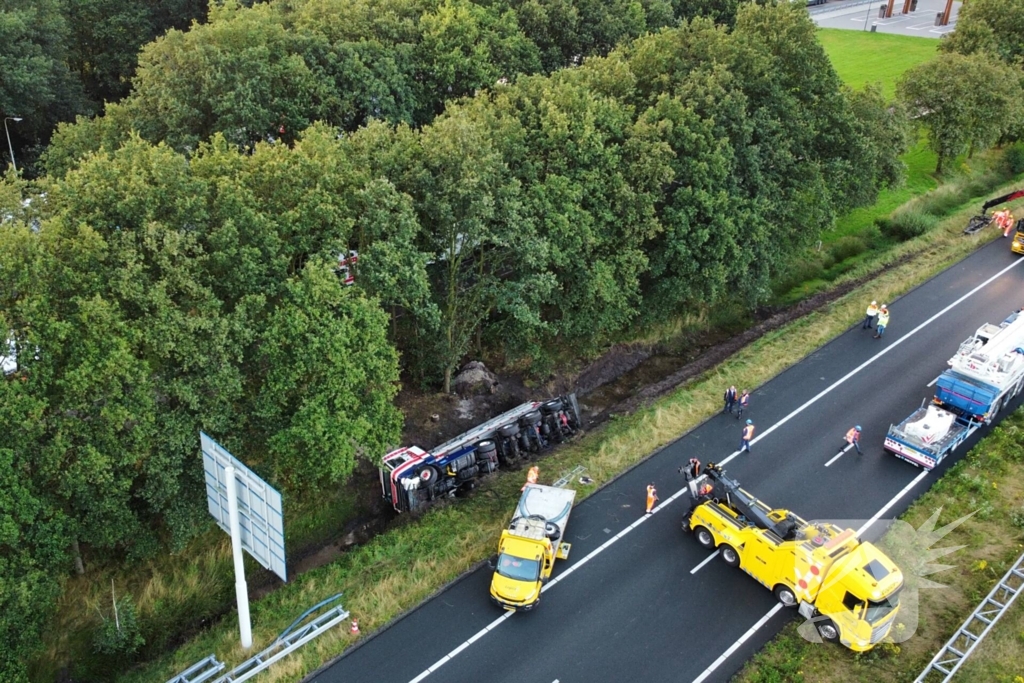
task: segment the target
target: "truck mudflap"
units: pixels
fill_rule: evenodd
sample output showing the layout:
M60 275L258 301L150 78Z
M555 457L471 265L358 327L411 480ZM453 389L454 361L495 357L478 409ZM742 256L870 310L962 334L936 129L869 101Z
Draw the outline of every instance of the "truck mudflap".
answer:
M557 554L557 558L563 560L568 559L572 544L571 543L561 542L558 547Z

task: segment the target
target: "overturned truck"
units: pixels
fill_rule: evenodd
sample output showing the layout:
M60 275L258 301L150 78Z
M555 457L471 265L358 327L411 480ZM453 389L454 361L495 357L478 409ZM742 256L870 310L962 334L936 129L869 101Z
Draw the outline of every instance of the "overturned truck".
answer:
M379 470L383 498L398 512L413 512L421 509L432 501L474 488L480 478L503 468L515 468L524 458L574 436L582 428L576 394L568 394L545 402L532 401L522 404L428 451L416 446L403 447L390 452L382 458Z

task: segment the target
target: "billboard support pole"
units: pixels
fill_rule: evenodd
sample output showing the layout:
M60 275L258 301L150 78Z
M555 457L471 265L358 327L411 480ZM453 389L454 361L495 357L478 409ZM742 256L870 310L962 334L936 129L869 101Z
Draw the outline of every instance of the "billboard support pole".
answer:
M252 645L252 639L248 597L243 558L236 485L235 468L230 466L226 468L226 483L229 512L229 522L235 573L235 586L238 609L240 634L242 648L248 650Z

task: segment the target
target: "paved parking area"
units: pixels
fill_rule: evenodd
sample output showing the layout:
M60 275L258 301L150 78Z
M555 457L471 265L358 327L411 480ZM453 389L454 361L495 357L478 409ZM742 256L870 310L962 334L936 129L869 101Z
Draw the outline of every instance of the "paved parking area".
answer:
M899 13L904 4L903 0L896 0L892 17L887 19L879 18L879 8L888 5L882 0L871 0L866 2L862 0L857 2L835 2L808 8L812 18L819 27L866 31L870 31L873 25L878 33L891 33L928 38L939 38L954 30L961 3L954 1L949 24L945 26L935 26L936 14L944 11L946 0L919 0L916 11L905 15Z

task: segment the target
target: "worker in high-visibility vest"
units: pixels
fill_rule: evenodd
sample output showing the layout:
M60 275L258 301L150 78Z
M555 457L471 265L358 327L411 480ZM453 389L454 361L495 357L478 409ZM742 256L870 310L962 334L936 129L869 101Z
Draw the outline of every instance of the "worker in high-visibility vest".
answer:
M740 397L737 401L738 410L736 416L737 421L745 410L749 407L749 403L750 399L749 391L743 390Z
M879 313L876 334L872 337L876 339L881 338L889 322L889 312L885 304L883 304L880 309Z
M539 467L535 465L531 467L528 471L527 478L526 482L520 491L525 491L526 485L536 484L538 480L539 474Z
M755 428L752 420L748 419L743 429L741 437L741 446L739 450L740 453L744 452L751 453L750 444L754 434Z
M655 504L658 499L657 493L654 485L652 481L647 487L646 514L652 514L653 509Z
M871 329L874 322L878 314L878 310L877 302L873 300L866 309L866 315L861 329Z
M691 457L688 463L679 469L680 473L684 473L688 480L696 479L700 475L701 462L696 458Z
M861 425L857 425L848 430L845 437L845 441L854 447L859 454L862 455L862 451L859 447L859 443L861 432Z

